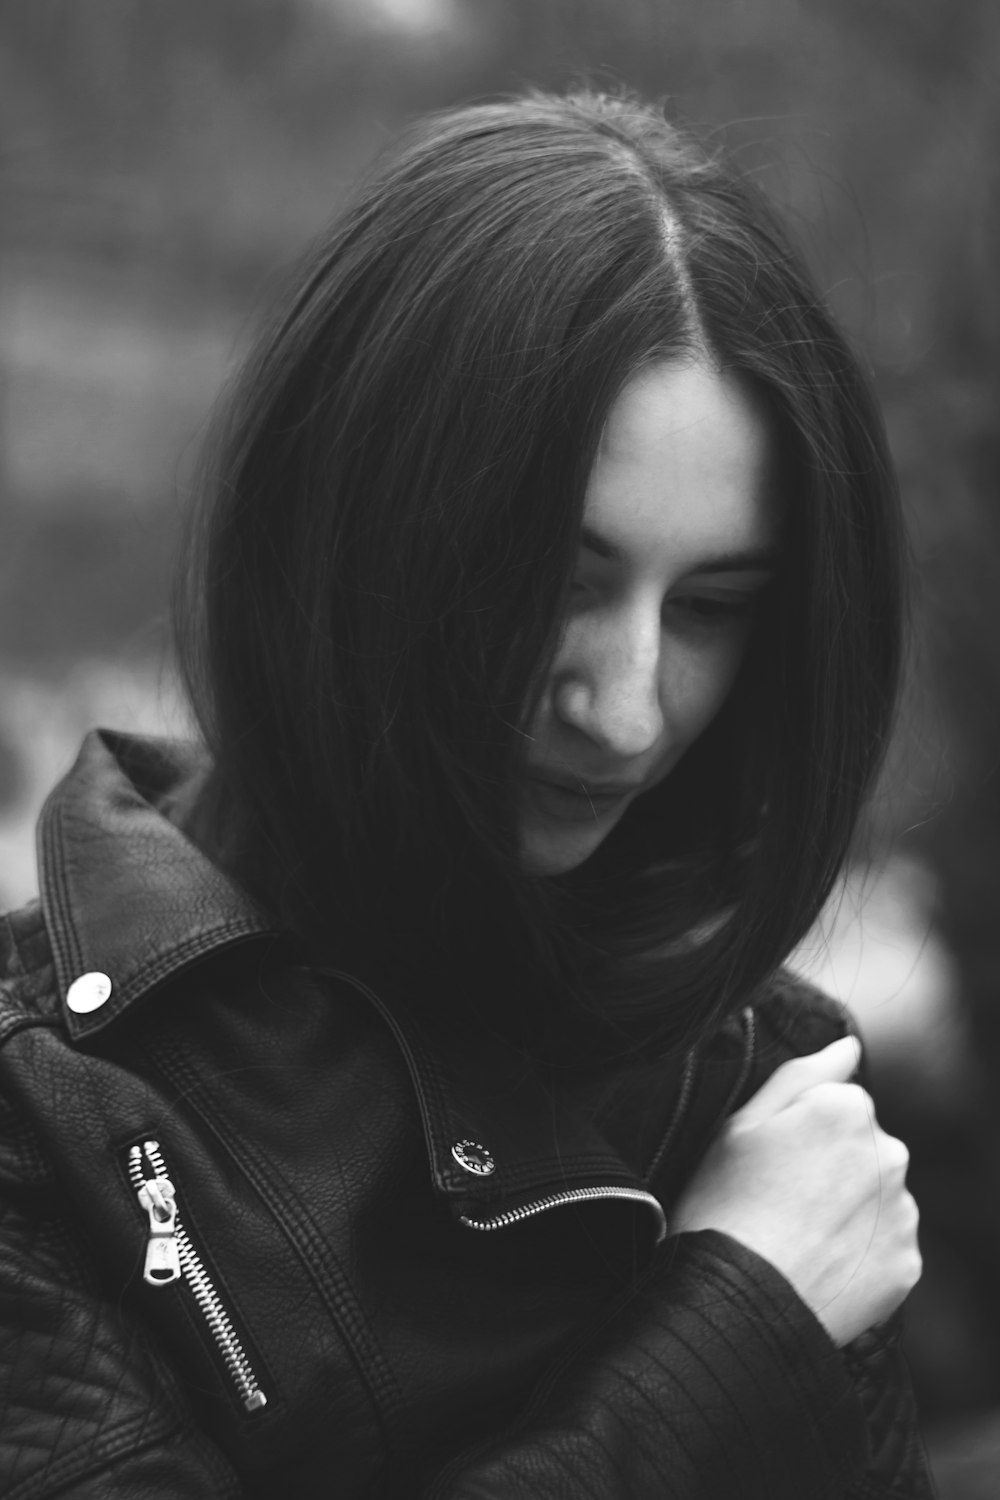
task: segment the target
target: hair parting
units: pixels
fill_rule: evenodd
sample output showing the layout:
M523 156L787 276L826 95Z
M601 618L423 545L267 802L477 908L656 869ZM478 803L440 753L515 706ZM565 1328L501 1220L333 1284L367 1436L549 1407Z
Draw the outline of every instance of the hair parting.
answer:
M584 91L565 97L543 94L456 109L417 124L374 167L316 252L231 393L206 464L176 611L180 659L213 765L196 815L197 836L317 959L378 951L431 1026L470 1016L551 1056L590 1058L678 1049L746 1002L814 922L842 863L888 738L900 661L900 531L897 498L879 415L863 373L762 197L724 158L636 99ZM629 378L652 361L707 359L754 390L781 452L782 561L730 700L670 777L640 800L577 872L543 880L519 869L513 804L529 709L560 636L590 470L610 407Z

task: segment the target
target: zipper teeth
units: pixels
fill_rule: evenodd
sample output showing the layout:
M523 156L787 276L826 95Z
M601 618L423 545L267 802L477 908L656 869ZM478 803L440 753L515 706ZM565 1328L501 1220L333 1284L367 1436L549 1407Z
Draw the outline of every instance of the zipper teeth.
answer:
M686 1115L693 1090L696 1074L697 1048L691 1048L685 1059L681 1085L676 1103L663 1137L643 1179L648 1184L653 1181L675 1140Z
M179 1213L175 1218L175 1236L183 1274L208 1325L215 1343L236 1386L245 1409L252 1412L266 1405L266 1398L259 1385L248 1357L212 1281L180 1220ZM141 1146L133 1145L129 1155L129 1171L132 1182L137 1191L143 1186L142 1156L144 1152L157 1177L170 1179L158 1142L146 1139Z
M559 1205L596 1199L621 1199L644 1203L655 1210L659 1222L658 1243L666 1237L667 1221L661 1204L652 1194L640 1189L615 1186L600 1187L584 1187L561 1191L520 1207L516 1207L486 1219L477 1219L462 1214L458 1220L468 1228L484 1232L494 1231L534 1216Z

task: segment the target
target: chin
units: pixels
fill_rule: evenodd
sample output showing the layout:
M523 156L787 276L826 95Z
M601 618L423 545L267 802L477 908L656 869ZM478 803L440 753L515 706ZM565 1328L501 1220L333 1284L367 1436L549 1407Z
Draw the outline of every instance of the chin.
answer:
M585 830L571 830L529 826L521 829L520 851L521 865L526 874L538 876L554 876L567 873L583 864L599 847L610 830L606 828L589 828Z

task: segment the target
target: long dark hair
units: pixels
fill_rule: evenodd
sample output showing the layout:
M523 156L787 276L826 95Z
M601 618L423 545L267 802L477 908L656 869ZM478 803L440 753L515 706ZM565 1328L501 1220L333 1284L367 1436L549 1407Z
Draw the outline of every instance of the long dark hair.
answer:
M683 1046L760 987L815 920L842 862L889 733L900 655L899 518L881 422L862 372L764 201L733 167L636 99L588 93L538 95L453 110L418 124L381 160L317 251L296 291L249 361L220 422L177 609L182 665L213 763L198 817L199 836L315 959L377 951L430 1021L467 1014L558 1055ZM764 402L780 454L785 558L728 704L668 780L637 801L598 852L572 875L534 879L517 868L512 789L527 710L559 639L589 473L609 405L641 366L694 353L753 385Z

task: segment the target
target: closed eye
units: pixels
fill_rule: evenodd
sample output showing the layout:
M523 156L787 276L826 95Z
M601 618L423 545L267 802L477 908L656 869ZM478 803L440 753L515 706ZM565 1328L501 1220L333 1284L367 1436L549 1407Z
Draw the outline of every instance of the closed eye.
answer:
M679 626L702 631L721 630L749 625L756 614L768 590L769 579L751 587L733 588L701 586L688 592L679 592L667 598L664 617L673 619Z
M759 595L755 593L723 597L698 595L676 597L668 602L673 606L704 618L729 617L741 617L751 614L755 609L759 601Z
M703 623L733 621L753 616L773 579L770 575L758 576L736 588L704 583L681 585L676 593L668 594L663 606L665 615L672 613ZM611 586L607 581L576 575L571 580L570 593L574 609L589 608L588 600L597 605Z

